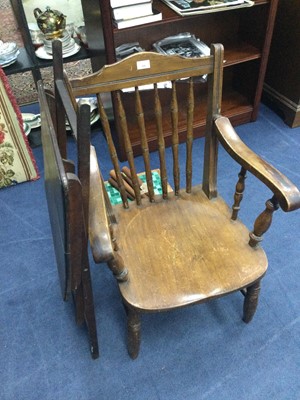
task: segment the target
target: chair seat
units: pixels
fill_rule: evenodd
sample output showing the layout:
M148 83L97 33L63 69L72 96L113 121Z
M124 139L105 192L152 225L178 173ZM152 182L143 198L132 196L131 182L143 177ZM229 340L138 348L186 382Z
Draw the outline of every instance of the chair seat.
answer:
M183 191L177 198L172 194L168 200L158 200L154 203L150 203L146 200L142 206L130 205L129 209L117 208L116 213L118 222L117 235L119 251L129 272L129 278L127 282L120 283L120 291L125 301L136 308L145 311L150 311L166 310L208 300L240 289L260 279L265 273L268 265L267 258L261 247L253 248L248 245L249 237L249 231L239 220L235 221L230 220L231 211L223 199L219 197L210 201L203 192L200 186L194 187L191 195ZM186 268L188 264L189 275Z

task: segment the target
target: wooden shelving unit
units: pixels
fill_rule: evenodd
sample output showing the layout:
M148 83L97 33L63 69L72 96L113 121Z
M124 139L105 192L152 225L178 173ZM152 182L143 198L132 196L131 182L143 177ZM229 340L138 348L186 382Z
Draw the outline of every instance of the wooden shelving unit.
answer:
M113 25L110 4L109 0L98 0L100 6L106 52L107 62L112 63L116 60L115 53L115 48L124 43L139 41L140 46L148 51L152 50L152 44L162 38L184 32L190 32L194 34L208 45L212 43L222 43L225 49L224 78L224 86L222 106L222 113L230 118L232 123L236 125L256 120L261 96L276 13L278 0L256 0L254 6L246 8L185 17L181 17L159 0L153 0L153 7L161 11L163 16L163 20L154 23L118 30ZM151 123L151 110L150 108L148 121L147 132L151 142L150 147L153 151L156 147L155 130ZM195 134L200 137L203 133L205 112L200 112L195 123ZM135 133L133 121L129 121L131 135L133 139L135 155L140 154L140 142ZM122 140L116 129L115 140L119 147L119 156L123 159ZM170 130L169 123L166 118L164 130L167 144L170 139ZM126 104L131 108L131 95L127 94ZM200 93L205 96L205 84L201 83ZM185 133L183 129L180 134L183 139ZM185 118L183 109L180 117ZM201 106L201 101L199 97L199 106Z

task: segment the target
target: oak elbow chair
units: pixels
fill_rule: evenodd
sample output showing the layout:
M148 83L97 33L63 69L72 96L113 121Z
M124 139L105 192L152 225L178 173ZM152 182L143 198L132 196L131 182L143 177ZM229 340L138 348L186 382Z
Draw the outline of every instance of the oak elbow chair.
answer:
M93 358L97 358L99 354L96 324L88 255L88 237L86 220L88 213L89 186L86 177L89 178L89 160L90 140L89 136L90 124L90 115L89 106L83 105L78 111L78 129L81 133L78 143L78 165L66 157L66 149L58 146L55 124L56 119L52 120L54 105L54 98L52 94L44 90L43 83L38 81L38 90L41 115L41 130L44 165L45 189L52 232L56 259L63 300L67 300L72 296L74 301L76 322L79 325L86 323L88 331L90 344L90 351Z
M141 313L165 311L208 301L238 291L244 294L243 321L250 322L257 308L261 280L266 273L268 262L260 243L272 220L273 212L280 207L287 212L300 208L300 194L298 189L280 172L264 161L243 143L226 117L221 115L221 103L223 68L223 47L219 44L211 45L211 56L194 59L187 59L177 56L166 56L150 52L138 53L114 64L105 66L98 72L75 79L68 79L62 68L61 45L55 41L54 50L55 91L57 110L66 109L69 118L74 119L75 97L97 95L102 126L107 142L107 150L110 154L122 201L119 205L111 206L107 200L96 156L90 174L89 237L95 263L106 261L117 280L127 316L129 356L136 358L140 350ZM238 214L245 187L245 178L248 171L269 188L271 194L262 213L256 219L251 233L239 219ZM238 182L232 184L235 188L233 207L229 207L217 192L217 178L218 145L222 145L239 166ZM131 184L135 194L133 202L128 199L124 177L118 158L113 138L113 131L102 100L102 93L111 93L115 100L115 122L120 129L130 171ZM192 164L199 162L200 154L192 154L194 115L207 110L205 133L203 184L192 185ZM139 131L147 183L147 196L141 192L136 163L132 149L131 127L135 124ZM153 165L149 145L148 126L149 118L156 123L159 165ZM173 176L167 176L164 128L167 124L172 130L171 146L172 150ZM178 147L179 139L186 142L186 185L180 183ZM160 169L162 195L155 195L152 171L155 167ZM207 105L198 102L196 92L206 90ZM124 98L129 95L123 89L134 88L130 95L135 107L129 107ZM159 88L160 82L170 82L168 88ZM146 91L139 90L146 84L154 86ZM197 78L207 74L206 84ZM64 123L58 124L63 138ZM168 191L168 181L173 188L173 193ZM186 108L181 108L185 97ZM149 104L152 111L148 112Z

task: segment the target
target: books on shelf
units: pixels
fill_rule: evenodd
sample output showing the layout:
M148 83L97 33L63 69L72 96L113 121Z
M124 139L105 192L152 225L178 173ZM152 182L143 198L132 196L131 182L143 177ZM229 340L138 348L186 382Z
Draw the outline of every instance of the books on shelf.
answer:
M149 0L110 0L110 4L112 8L116 8L126 6L138 4L145 3L149 2Z
M150 23L162 20L162 14L160 11L153 9L152 14L139 17L135 18L118 20L113 20L114 25L119 29L127 28Z
M129 19L136 18L152 14L152 1L148 1L148 2L131 5L114 8L112 10L112 14L114 19L117 20L125 20Z
M188 16L192 15L222 11L231 10L236 8L249 7L254 5L254 0L205 0L199 1L183 0L160 0L172 9L178 14L182 16Z

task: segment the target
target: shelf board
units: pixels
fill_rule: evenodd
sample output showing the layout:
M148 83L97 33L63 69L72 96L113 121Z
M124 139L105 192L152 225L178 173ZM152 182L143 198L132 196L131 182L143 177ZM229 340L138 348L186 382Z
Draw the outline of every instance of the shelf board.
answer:
M36 68L43 68L50 67L54 64L52 59L46 60L40 59L34 55L35 59L34 62L30 56L28 51L24 48L20 48L20 53L17 58L17 61L13 64L7 67L3 68L6 75L9 75L26 72L27 71L31 71ZM86 59L93 57L99 57L103 56L103 65L104 63L105 55L105 51L104 47L96 52L97 51L90 51L84 47L82 45L80 51L76 54L70 57L64 58L63 62L66 63Z
M62 62L67 63L71 62L85 59L90 58L89 50L84 47L81 44L81 47L78 53L72 56L64 58ZM37 57L36 58L36 63L38 67L39 68L43 68L48 67L53 65L53 61L52 59L46 60L41 59Z
M255 0L255 5L267 4L270 3L271 0Z
M159 0L154 0L153 3L153 7L161 11L163 16L163 22L166 22L166 20L172 22L175 20L186 19L193 18L198 16L203 15L213 14L214 12L206 14L200 14L191 16L187 16L183 17L179 15L173 10L164 3L163 3ZM253 0L255 1L255 5L253 6L257 6L270 3L270 0Z
M226 67L237 64L261 58L261 51L254 46L248 43L244 42L238 42L240 43L228 44L229 45L224 44L224 67Z

